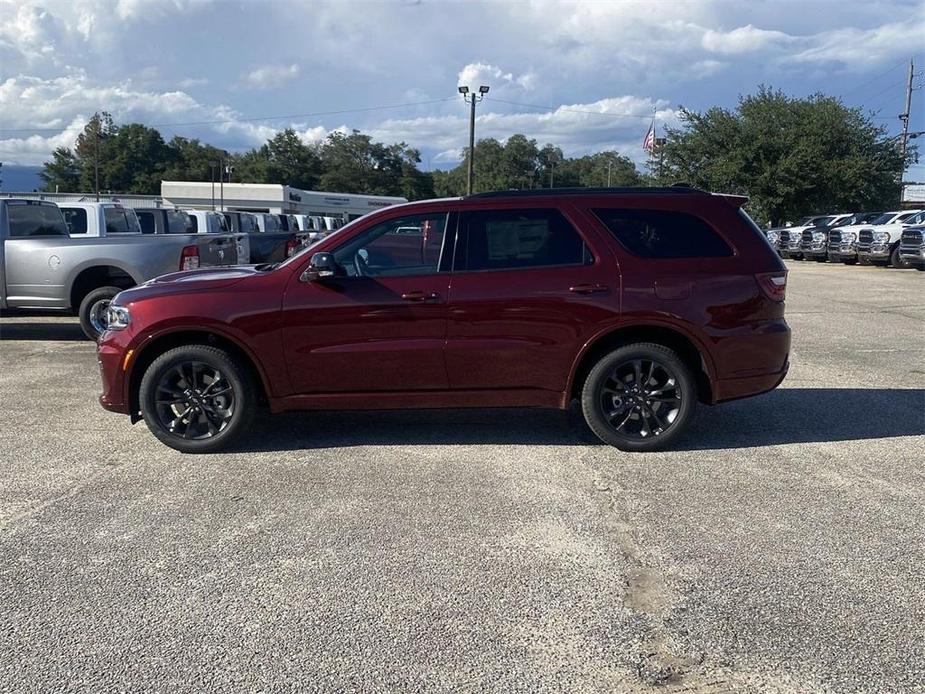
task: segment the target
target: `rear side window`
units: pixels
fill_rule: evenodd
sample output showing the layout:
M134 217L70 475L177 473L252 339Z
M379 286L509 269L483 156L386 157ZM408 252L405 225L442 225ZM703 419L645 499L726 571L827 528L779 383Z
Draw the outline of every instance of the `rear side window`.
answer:
M86 210L79 208L72 208L68 209L61 209L70 234L87 234L87 215Z
M126 233L134 230L130 226L126 216L123 210L118 208L104 208L104 216L107 234Z
M191 217L186 213L179 210L166 210L167 233L174 234L182 234L191 232L193 226Z
M240 227L239 232L252 233L258 231L255 217L249 214L241 214L239 218Z
M68 230L60 210L56 205L37 203L29 203L23 204L15 203L7 205L10 231L10 237L53 236L68 236Z
M141 227L142 233L147 234L152 234L156 233L156 223L154 218L155 212L151 211L138 211L136 214Z
M520 210L501 210L472 212L465 215L463 224L467 230L465 247L457 264L458 269L472 271L590 264L591 256L582 238L563 215L557 209L524 209Z
M732 249L707 223L695 216L681 212L653 210L600 208L592 211L625 249L639 257L664 259L673 258L697 258L728 257L733 255Z
M190 230L195 233L198 233L198 217L195 215L189 215L190 225Z

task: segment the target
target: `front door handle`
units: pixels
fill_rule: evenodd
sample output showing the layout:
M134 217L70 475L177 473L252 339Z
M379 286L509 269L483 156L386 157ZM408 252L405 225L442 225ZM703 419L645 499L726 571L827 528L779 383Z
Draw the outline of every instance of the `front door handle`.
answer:
M569 287L570 292L581 294L588 294L607 292L609 289L606 285L598 284L580 284Z
M406 292L401 295L402 300L417 302L430 302L430 303L439 301L441 295L437 292L426 293L419 290L414 291Z

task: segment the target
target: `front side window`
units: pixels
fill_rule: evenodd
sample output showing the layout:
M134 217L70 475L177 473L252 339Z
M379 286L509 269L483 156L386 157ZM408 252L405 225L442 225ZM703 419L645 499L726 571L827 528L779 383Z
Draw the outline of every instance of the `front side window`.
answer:
M334 252L335 260L346 276L357 276L386 277L434 274L438 272L447 223L447 213L415 215L387 221L373 227L350 241Z
M239 217L240 232L247 233L252 233L258 231L255 217L249 214L245 214L241 213Z
M119 208L114 208L108 207L104 209L104 216L107 234L127 233L134 230L130 228L126 215L123 210Z
M70 234L87 234L87 215L86 210L79 208L62 208L62 212Z
M473 271L511 269L589 264L591 260L591 255L581 236L562 214L557 209L524 209L520 210L499 210L471 212L464 216L464 224L467 231L464 248L460 248L460 258L456 265L460 270Z
M704 221L690 214L673 211L599 208L592 211L595 215L626 250L639 257L659 259L728 257L733 255L733 251L717 232Z
M51 236L68 236L68 230L61 212L59 208L53 204L33 202L20 203L16 202L7 204L10 233L10 237Z

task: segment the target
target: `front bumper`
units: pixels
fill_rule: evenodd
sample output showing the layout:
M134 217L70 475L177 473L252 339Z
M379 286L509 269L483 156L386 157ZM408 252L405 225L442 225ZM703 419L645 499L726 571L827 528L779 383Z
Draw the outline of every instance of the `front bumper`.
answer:
M841 244L834 246L829 246L828 251L828 255L830 259L838 261L857 259L858 255L856 244Z
M902 261L915 265L925 264L925 246L914 247L910 248L901 246L899 255Z
M124 395L125 391L125 367L131 356L114 335L122 336L117 333L106 332L101 337L97 347L98 362L102 381L103 391L99 398L99 402L102 407L110 411L125 414L130 414L130 407Z
M880 259L888 259L891 253L890 244L888 243L873 243L869 245L858 246L857 251L858 258L875 260Z

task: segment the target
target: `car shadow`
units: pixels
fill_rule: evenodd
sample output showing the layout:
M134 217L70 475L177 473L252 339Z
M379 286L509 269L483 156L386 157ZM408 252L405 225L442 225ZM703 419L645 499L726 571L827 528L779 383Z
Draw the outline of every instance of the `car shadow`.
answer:
M240 450L256 452L265 451L387 445L547 445L574 446L602 445L584 423L576 404L568 411L532 409L401 410L377 411L329 411L286 413L266 418L260 425L260 434L249 437ZM687 434L672 449L688 451L887 438L925 434L925 389L857 389L787 388L753 398L711 407L701 407Z
M56 321L40 322L10 322L0 317L0 340L43 341L88 341L78 322L60 322Z

